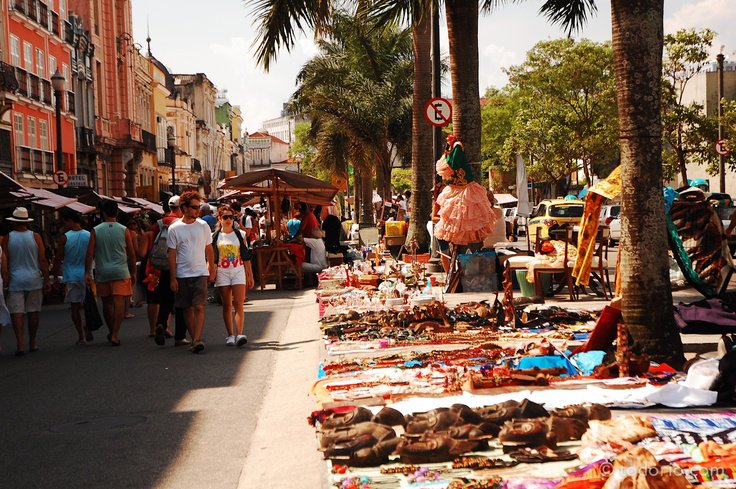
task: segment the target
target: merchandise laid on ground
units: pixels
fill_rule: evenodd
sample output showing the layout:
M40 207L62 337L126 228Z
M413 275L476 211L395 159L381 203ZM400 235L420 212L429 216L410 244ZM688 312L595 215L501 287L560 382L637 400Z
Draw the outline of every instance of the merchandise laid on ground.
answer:
M617 309L607 305L600 313L542 305L518 305L490 294L488 301L457 303L460 295L444 296L435 278L425 273L423 265L374 258L323 271L317 293L325 355L312 391L317 406L308 419L316 430L318 447L327 461L331 485L342 488L637 488L736 487L736 414L711 410L698 413L661 409L709 406L734 401L734 379L724 373L736 352L727 353L722 359L700 359L690 365L686 374L629 350L630 340ZM619 410L658 408L658 414Z

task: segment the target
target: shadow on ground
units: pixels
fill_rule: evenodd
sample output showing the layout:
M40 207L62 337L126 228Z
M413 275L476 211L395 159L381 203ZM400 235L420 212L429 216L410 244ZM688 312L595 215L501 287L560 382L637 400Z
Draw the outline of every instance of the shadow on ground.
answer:
M106 330L100 330L95 341L84 348L73 345L76 339L66 306L49 306L41 313L40 352L14 358L14 334L5 327L0 337L4 353L0 360L0 431L2 435L0 470L3 474L2 487L45 488L70 487L139 488L172 487L176 472L192 473L188 487L237 487L249 436L256 423L255 415L270 378L255 367L269 363L274 352L294 347L290 344L282 345L277 340L289 316L296 292L251 292L246 307L246 331L251 342L242 350L224 345L225 330L219 305L208 305L205 331L206 353L194 356L183 347L173 347L173 339L162 349L147 337L146 308L132 310L137 317L124 323L120 348L110 347L105 339ZM192 448L207 455L190 461Z

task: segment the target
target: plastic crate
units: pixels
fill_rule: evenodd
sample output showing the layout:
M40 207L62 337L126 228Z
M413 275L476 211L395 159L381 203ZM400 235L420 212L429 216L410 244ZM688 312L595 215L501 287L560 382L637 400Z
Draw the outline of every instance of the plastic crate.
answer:
M385 224L385 237L403 237L406 233L406 221L386 221Z

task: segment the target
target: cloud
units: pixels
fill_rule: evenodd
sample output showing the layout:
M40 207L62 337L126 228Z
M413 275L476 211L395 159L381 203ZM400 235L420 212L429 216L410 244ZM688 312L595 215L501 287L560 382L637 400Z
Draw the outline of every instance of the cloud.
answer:
M691 28L700 29L709 28L718 33L711 50L711 55L715 56L720 50L720 45L725 45L727 53L736 50L736 38L733 33L733 26L736 21L736 11L733 0L698 0L686 3L665 18L665 32L673 33L680 29Z
M487 87L494 86L499 87L505 85L508 79L502 69L520 61L517 53L503 46L491 43L486 45L481 50L480 63L480 88L483 93Z

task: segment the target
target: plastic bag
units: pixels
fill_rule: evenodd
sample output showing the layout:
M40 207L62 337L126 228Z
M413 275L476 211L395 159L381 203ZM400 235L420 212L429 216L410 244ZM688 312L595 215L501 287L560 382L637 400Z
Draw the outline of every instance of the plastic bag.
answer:
M84 312L86 328L90 331L95 331L101 328L104 323L98 308L96 299L92 290L91 287L87 286L84 303Z

